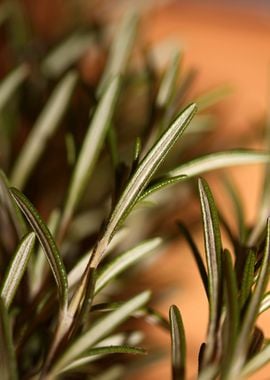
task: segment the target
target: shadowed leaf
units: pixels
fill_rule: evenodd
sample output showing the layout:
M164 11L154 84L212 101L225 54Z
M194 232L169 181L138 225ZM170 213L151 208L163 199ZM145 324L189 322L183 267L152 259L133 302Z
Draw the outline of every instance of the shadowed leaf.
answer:
M186 354L186 345L184 328L180 312L177 307L174 305L170 307L169 315L171 331L171 345L172 367L172 380L181 380L185 379Z

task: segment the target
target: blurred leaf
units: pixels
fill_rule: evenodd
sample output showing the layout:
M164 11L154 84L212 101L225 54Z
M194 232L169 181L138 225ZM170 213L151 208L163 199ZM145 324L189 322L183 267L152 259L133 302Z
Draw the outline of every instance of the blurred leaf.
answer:
M269 262L270 254L270 218L267 221L267 235L264 255L260 270L254 291L251 298L246 311L239 335L234 355L234 360L232 365L230 369L229 375L233 378L237 378L240 374L242 370L245 363L247 353L251 337L251 333L254 327L254 324L258 315L260 304L268 281L270 272Z
M95 376L95 380L120 380L124 375L126 368L125 370L125 366L116 364L103 371L103 373Z
M6 308L8 309L15 295L17 289L24 273L29 259L34 247L35 239L35 233L32 232L26 235L19 245L12 259L4 277L2 281L0 291L0 295L4 303Z
M106 226L105 232L97 247L91 263L93 266L97 266L101 259L112 237L115 232L123 222L137 201L152 177L172 147L185 130L196 111L196 105L191 104L180 114L168 130L166 130L151 150L146 155L131 178L114 209Z
M7 310L2 299L0 297L0 357L1 379L4 380L15 380L18 378L17 373L16 365L15 352L12 340L11 323Z
M56 281L59 295L59 300L62 308L64 311L67 307L68 297L68 288L67 277L63 262L57 247L51 234L48 228L41 218L37 211L31 203L19 190L13 188L9 191L11 191L12 195L28 221L36 235L43 249Z
M191 177L197 176L209 171L232 166L265 163L270 161L270 156L268 152L263 152L251 150L232 150L225 152L227 151L213 153L205 155L189 161L168 172L167 177L173 177L186 174L186 176Z
M77 358L116 328L118 326L122 323L136 310L142 307L146 303L147 303L150 297L150 293L146 291L127 301L116 310L110 313L104 317L98 320L89 330L85 332L70 345L63 353L55 364L52 369L51 375L59 373L64 367L72 361Z
M161 82L157 96L157 106L161 108L165 107L170 101L175 90L178 75L180 60L180 54L179 52L175 52L165 72Z
M208 364L215 352L215 339L218 328L221 309L221 287L222 283L221 276L221 252L222 248L219 224L218 215L214 200L208 185L205 180L199 178L199 189L202 212L204 229L204 234L206 257L208 273L209 311L210 315L209 320L207 338L207 342L203 360L204 365Z
M119 77L115 77L110 83L98 105L93 118L91 121L74 169L71 180L61 222L60 233L65 229L70 220L72 215L86 188L94 168L99 155L114 112L119 91L120 81Z
M186 342L184 328L180 312L176 306L172 305L170 308L169 314L171 330L171 345L172 367L172 380L185 380L186 354Z
M97 355L101 355L103 356L113 354L119 354L119 353L123 354L144 355L147 353L144 349L136 347L126 346L108 346L106 347L95 347L88 351L86 355L79 358L79 359L75 360L62 369L60 373L67 372L71 371L78 368L79 367L87 365L91 360L92 362L92 357Z
M50 137L55 131L61 120L66 110L76 83L77 75L73 72L69 72L61 81L57 86L32 129L17 159L11 174L11 181L12 185L21 189L23 188L34 167L42 154Z
M99 271L97 278L95 290L95 294L96 294L113 279L128 268L133 265L137 262L140 261L159 248L160 248L163 243L162 239L157 237L153 239L143 242L135 247L119 255L112 260Z
M190 233L183 223L177 221L177 225L181 233L182 233L190 247L194 258L198 268L200 275L207 297L209 296L208 293L208 277L203 260L202 259L199 250Z
M27 77L29 74L29 69L27 65L23 64L19 66L19 67L15 69L10 73L1 81L0 86L0 112L1 112L19 86L20 86Z
M99 84L97 92L98 97L100 97L110 81L116 76L122 75L126 69L126 68L131 52L136 35L137 30L138 18L135 14L128 14L123 20L116 35L112 45L105 70Z
M268 363L269 363L270 359L270 343L268 343L265 347L250 360L248 362L244 367L241 373L241 377L245 378L255 372Z
M229 86L228 85L225 85L218 87L202 94L202 95L194 101L198 104L198 108L200 112L201 111L212 106L221 101L226 97L232 94L233 93L233 89Z
M241 280L241 287L239 297L239 302L241 309L245 306L248 299L251 294L252 288L254 282L255 268L256 260L256 256L253 250L250 249L247 254L244 270L242 279Z
M269 309L270 307L270 290L269 292L265 293L262 299L260 306L259 312L260 314Z
M2 170L0 170L0 204L1 202L4 207L6 207L12 220L14 226L16 230L17 234L19 238L23 237L26 233L27 231L26 226L20 211L16 203L10 193L9 188L9 183L7 178Z
M70 67L77 62L80 57L93 45L94 38L92 33L88 33L76 32L55 48L49 53L42 63L41 68L45 75L51 77L58 77L66 71Z

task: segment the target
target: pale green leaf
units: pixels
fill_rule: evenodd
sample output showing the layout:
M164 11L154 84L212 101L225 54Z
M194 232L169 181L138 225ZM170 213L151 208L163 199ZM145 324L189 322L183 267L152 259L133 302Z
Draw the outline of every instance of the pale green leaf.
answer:
M150 183L148 187L147 187L139 198L138 201L139 202L150 196L154 193L167 187L178 183L182 181L188 177L184 175L181 175L179 176L167 178L162 178L158 179L152 183Z
M172 368L172 380L185 380L186 354L186 344L185 333L181 315L177 307L174 305L170 307L169 316L170 320L171 340L171 346Z
M168 172L167 176L172 177L181 175L185 175L189 177L193 177L211 171L218 169L234 166L241 165L246 165L264 163L270 162L270 156L268 152L257 151L251 150L232 150L226 151L213 153L205 155L189 161Z
M244 367L242 372L241 373L242 377L245 378L249 376L253 373L259 370L260 368L269 363L270 359L270 344L267 344L261 351L254 356L247 363Z
M207 338L207 342L203 360L204 364L208 363L213 354L215 347L215 336L217 332L219 322L221 302L220 304L221 290L221 249L222 251L221 239L218 216L214 200L208 185L205 180L199 178L199 189L202 212L203 218L204 234L206 258L208 273L209 304L209 311L210 315L209 320Z
M75 63L76 63L81 56L93 45L94 39L92 33L81 33L77 32L70 36L63 42L51 51L43 61L41 67L42 70L46 76L53 77L58 77L66 70Z
M128 14L123 20L116 35L111 48L110 53L107 64L101 79L100 82L97 93L99 97L103 92L110 81L116 76L123 75L125 71L135 38L136 34L138 21L138 17L134 14Z
M118 76L111 81L99 103L89 127L86 135L76 164L73 173L64 210L61 223L61 234L70 220L72 215L86 188L103 145L105 137L109 127L115 108L120 85L120 80Z
M45 148L49 138L54 133L62 118L67 108L76 83L77 75L73 72L69 72L61 81L57 86L32 129L17 159L11 175L11 181L12 185L22 189L29 177Z
M0 295L4 303L6 308L8 309L15 295L17 289L24 273L35 243L35 233L32 232L26 235L19 245L14 255L2 281L0 291Z
M163 241L161 238L156 238L146 241L131 249L119 255L105 266L101 270L98 274L96 284L95 291L95 295L104 287L114 278L124 271L132 265L141 260L156 250L162 245Z
M264 312L270 308L270 291L266 293L265 293L261 302L260 306L259 313L263 313Z
M27 77L29 74L29 69L27 65L26 64L22 64L17 68L12 71L1 81L0 86L0 111L4 108L8 101L10 100L14 93Z
M157 106L161 108L165 107L170 101L175 90L178 75L180 60L180 54L181 53L177 52L173 54L173 56L163 77L160 85L157 97Z
M12 188L10 191L19 207L25 216L31 226L37 237L43 249L48 261L57 284L57 287L59 295L59 300L63 310L66 310L68 299L68 288L67 277L64 265L61 257L55 242L48 228L41 218L37 211L32 204L18 189Z
M100 319L87 331L76 339L64 352L56 363L52 369L52 373L55 374L62 370L65 366L75 359L82 355L87 350L92 347L99 341L105 337L109 334L118 326L126 320L135 311L145 305L148 301L150 297L150 293L147 291L138 295L127 301L116 310L110 313L104 317Z

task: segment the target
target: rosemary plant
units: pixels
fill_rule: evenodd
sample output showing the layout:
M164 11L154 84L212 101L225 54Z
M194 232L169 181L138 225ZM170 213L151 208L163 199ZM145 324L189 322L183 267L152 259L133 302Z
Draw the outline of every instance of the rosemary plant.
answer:
M33 46L29 46L29 58L20 54L26 49L27 39L13 44L14 68L4 76L0 84L1 157L0 192L0 309L0 366L2 379L101 379L103 375L110 379L123 377L126 358L122 359L120 354L146 354L145 350L138 346L142 339L142 333L119 328L130 317L153 315L158 323L166 325L166 319L147 307L151 295L148 289L124 300L120 298L116 278L132 266L162 248L166 241L166 236L140 236L133 242L129 235L136 235L136 226L125 227L127 218L144 199L170 186L211 170L232 165L270 162L268 152L241 150L210 153L183 163L178 160L169 171L162 165L177 146L188 144L188 130L202 125L200 116L195 116L198 107L193 103L188 104L186 97L190 74L186 75L178 88L178 71L180 54L174 54L161 78L147 58L143 56L144 69L128 68L138 22L137 17L130 14L122 23L109 50L100 26L83 32L73 32L64 42L39 57ZM258 311L266 307L268 297L261 303L268 272L267 261L268 257L269 231L261 242L266 246L264 255L260 245L243 250L236 262L237 272L233 271L229 253L222 250L216 210L207 185L201 180L200 191L204 222L208 273L197 257L210 305L210 319L207 341L201 354L200 378L218 373L228 379L254 369L258 364L258 330L251 331ZM108 56L106 65L95 85L85 83L76 67L78 59L89 45L96 48L98 39L104 54ZM125 101L129 91L136 90L138 82L148 96L144 107L146 111L138 128L121 141L122 121L134 116L127 114ZM172 334L174 378L183 378L185 371L185 348L184 335L180 314L175 306L169 311ZM2 4L0 21L6 27L14 17L15 1ZM226 355L221 351L220 341L222 335ZM199 110L204 107L201 100ZM54 163L58 171L52 170Z

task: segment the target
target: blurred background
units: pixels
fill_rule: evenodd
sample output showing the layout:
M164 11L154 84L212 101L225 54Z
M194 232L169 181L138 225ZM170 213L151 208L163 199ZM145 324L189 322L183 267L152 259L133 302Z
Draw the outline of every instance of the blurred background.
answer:
M89 25L98 30L103 24L107 24L108 36L117 27L120 18L128 11L135 8L141 17L138 41L141 49L151 50L157 68L161 73L176 46L183 51L183 71L193 70L195 78L189 98L195 97L202 92L223 85L230 90L223 100L212 107L211 112L215 118L215 132L208 138L194 145L190 154L235 147L262 147L263 123L269 108L270 38L270 2L266 0L255 1L239 0L209 1L123 0L21 0L28 30L21 31L20 39L31 37L27 44L29 50L22 50L21 55L31 54L31 46L37 46L37 50L48 49L54 46L71 30ZM189 366L188 371L189 379L194 379L197 367L198 349L205 336L207 316L207 306L202 287L194 262L185 243L180 240L176 243L162 256L143 272L140 286L149 286L161 294L152 305L167 316L169 306L174 302L181 310L187 333ZM261 168L253 166L231 169L230 173L238 186L245 206L247 220L251 223L255 217L261 183ZM77 66L85 83L91 86L95 85L104 66L105 55L96 47L83 50L79 57ZM135 369L127 380L139 380L170 379L169 355L165 354L160 360L154 361L140 371ZM194 225L194 235L199 246L203 247L201 226L199 220L199 205L195 199L193 203L185 206L184 215L190 215L187 224ZM151 327L147 329L149 334L149 347L157 347L165 351L169 349L169 337L157 328ZM217 175L212 174L207 176L219 205L229 220L230 210L224 198L222 189ZM2 48L0 53L1 71L2 76L10 67L12 50L2 41ZM270 335L269 316L266 312L262 323ZM255 377L259 380L269 379L269 368ZM181 217L181 209L176 212Z

